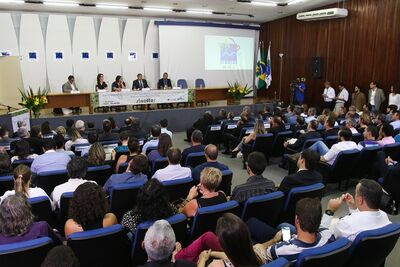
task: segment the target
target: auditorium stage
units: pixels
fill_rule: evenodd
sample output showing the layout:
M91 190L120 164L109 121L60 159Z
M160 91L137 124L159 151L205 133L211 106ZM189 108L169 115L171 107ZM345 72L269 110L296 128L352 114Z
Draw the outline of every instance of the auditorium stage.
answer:
M111 116L114 118L118 126L123 125L124 119L131 115L137 117L141 120L143 128L149 129L151 125L159 122L163 118L168 119L169 123L168 128L172 131L183 131L191 125L206 111L210 110L215 117L221 108L225 109L228 112L232 111L238 116L245 105L222 105L220 106L205 106L192 108L188 107L186 108L162 109L143 111L145 110L137 110L125 112L119 112L97 113L91 115L87 114L60 116L55 116L51 115L47 116L43 115L39 118L35 119L31 119L31 125L39 125L45 121L49 121L52 129L60 125L65 126L65 123L68 119L88 121L95 121L95 128L100 128L103 120ZM253 104L248 105L255 114L263 108L265 104ZM273 103L266 103L272 107Z

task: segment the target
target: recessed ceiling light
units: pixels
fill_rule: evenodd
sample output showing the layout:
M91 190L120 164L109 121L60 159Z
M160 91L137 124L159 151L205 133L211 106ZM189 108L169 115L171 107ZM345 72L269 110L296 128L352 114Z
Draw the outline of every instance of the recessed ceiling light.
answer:
M24 1L20 0L0 0L0 3L6 3L17 4L21 4L25 3Z
M102 3L100 4L96 4L96 7L100 8L111 9L126 9L130 8L128 6L118 5L110 4L106 3Z
M272 6L276 6L279 4L272 2L267 2L255 1L251 1L251 4L255 5L264 6L269 6L274 7Z
M152 7L144 7L143 9L147 11L163 12L171 12L174 10L166 8Z
M212 13L212 11L204 10L188 10L185 12L193 14L206 14L211 15Z
M79 3L73 2L43 2L44 5L56 6L69 7L78 7L79 5Z
M305 1L303 0L295 0L288 2L287 5L290 5L297 4Z

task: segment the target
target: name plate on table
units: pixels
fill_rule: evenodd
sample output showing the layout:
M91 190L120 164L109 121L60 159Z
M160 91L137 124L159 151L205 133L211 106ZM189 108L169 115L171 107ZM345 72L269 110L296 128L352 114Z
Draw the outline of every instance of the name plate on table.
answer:
M69 93L74 94L80 94L80 91L74 90L73 90Z
M99 93L103 93L108 91L105 89L98 89L97 92Z
M161 90L137 91L115 92L108 92L99 94L99 106L112 106L127 105L150 104L175 103L188 102L188 89L180 89L178 90Z

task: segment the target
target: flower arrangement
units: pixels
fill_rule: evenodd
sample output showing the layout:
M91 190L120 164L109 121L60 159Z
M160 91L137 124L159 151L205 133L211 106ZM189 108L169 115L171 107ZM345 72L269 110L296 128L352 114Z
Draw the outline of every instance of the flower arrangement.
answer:
M44 104L47 104L48 102L47 96L50 90L46 89L42 90L39 88L36 94L33 92L32 88L29 88L26 92L20 89L19 90L21 94L21 97L22 101L18 104L26 108L33 112L36 118L39 114L41 109L43 108Z
M243 86L239 83L236 80L236 82L232 84L228 82L228 87L229 87L228 91L228 95L232 96L235 100L239 101L244 97L250 93L253 92L247 84L244 86Z

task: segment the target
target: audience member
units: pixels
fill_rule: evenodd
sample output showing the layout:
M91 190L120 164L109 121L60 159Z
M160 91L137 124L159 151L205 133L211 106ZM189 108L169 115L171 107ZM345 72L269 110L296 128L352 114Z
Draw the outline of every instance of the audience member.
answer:
M87 127L86 131L89 133L90 132L95 132L97 135L97 129L95 127L95 122L93 121L87 121Z
M335 128L335 125L336 121L333 116L328 116L326 120L324 126L326 131L322 132L322 137L325 138L326 138L330 136L338 136L338 128Z
M88 167L87 161L81 157L75 157L68 163L67 168L69 180L66 182L55 187L51 195L52 199L56 203L57 207L60 207L60 199L63 193L70 192L74 192L78 186L84 183L89 181L83 179L87 176L86 175ZM90 181L94 183L94 181Z
M358 143L358 149L361 150L366 147L373 147L378 146L378 142L375 139L375 138L378 134L377 128L375 126L371 125L370 125L363 131L364 140Z
M115 167L115 172L118 173L120 165L124 163L127 163L131 161L133 157L139 154L140 148L139 142L137 138L133 137L130 137L128 141L128 147L129 155L121 155L118 160Z
M103 141L118 140L119 138L119 137L118 133L116 133L112 132L112 124L110 120L109 119L105 119L104 121L103 119L102 129L103 127L103 133L99 135L98 141Z
M74 120L72 119L67 119L66 122L66 132L69 136L71 130L74 128Z
M286 258L288 261L295 262L299 254L306 250L323 246L335 240L328 228L320 228L322 214L322 210L320 200L316 198L303 198L297 202L295 212L295 229L292 225L287 225L290 230L291 238L287 241L281 241L282 236L282 232L278 231L266 224L254 218L252 218L247 222L253 241L257 242L254 248L265 262L270 262L281 257Z
M151 147L157 147L159 142L159 137L161 133L161 128L160 126L155 124L151 128L151 135L149 140L144 144L142 149L142 153L146 155L147 153L147 149Z
M187 137L187 138L184 140L189 142L191 139L192 134L194 130L200 130L204 136L209 125L212 125L214 120L213 117L209 111L206 111L201 118L200 118L193 124L191 128L187 129L186 133Z
M48 171L65 170L68 163L71 159L67 154L60 152L55 152L56 144L54 140L50 139L46 139L43 144L43 149L44 153L33 160L31 167L32 172L37 174L43 172Z
M359 123L358 132L362 134L371 123L371 119L369 115L370 114L364 113L360 116Z
M206 146L204 150L205 154L206 162L200 165L199 165L192 169L192 178L197 184L200 180L200 174L205 168L210 167L216 168L220 170L221 172L230 169L225 165L217 161L218 153L218 149L215 145L211 144L210 144Z
M161 134L159 137L159 141L156 150L152 150L148 155L148 158L149 162L153 163L157 159L166 157L166 156L168 149L172 147L172 140L170 136L166 133L161 133Z
M169 223L165 220L157 220L148 230L144 238L143 246L146 252L148 257L148 261L142 267L195 267L196 264L189 262L178 260L174 262L171 262L171 258L173 258L175 247L180 243L176 243L176 239L174 231Z
M357 134L359 133L356 128L355 129L357 123L356 123L354 119L346 119L345 123L345 127L347 127L351 132L353 136L353 134Z
M329 200L326 211L322 219L321 226L325 228L333 229L332 231L335 238L345 237L352 241L356 238L359 233L363 231L371 230L383 227L391 223L386 213L379 209L383 193L382 188L378 183L372 180L362 179L357 185L355 191L355 197L348 193L344 194L337 198ZM347 204L350 214L337 220L332 220L334 214L340 207L343 202Z
M60 135L64 138L67 139L66 136L66 131L65 127L61 126L58 126L55 131L56 131L56 135ZM68 135L67 137L69 138Z
M41 265L41 267L80 267L80 264L72 249L68 246L62 245L58 245L60 246L53 247L48 253L45 259Z
M62 153L66 153L67 155L71 157L75 156L75 153L71 151L66 151L64 147L64 138L61 134L58 134L54 135L53 139L56 145L56 152Z
M161 219L165 219L177 213L177 210L174 205L170 204L169 199L168 191L159 181L155 179L151 179L144 184L139 190L136 200L135 205L132 210L125 213L122 219L121 224L124 228L128 229L134 233L137 227L141 222L158 220Z
M321 141L319 141L313 144L310 148L310 149L318 151L321 156L320 160L324 162L327 162L330 166L334 163L337 156L341 151L351 150L353 149L357 149L357 145L355 142L351 141L352 137L352 134L349 128L342 128L341 130L340 128L338 135L339 143L333 145L330 149Z
M312 121L317 119L316 116L316 108L314 107L310 107L308 110L307 116L308 115L306 119L305 117L305 121L307 124Z
M121 131L119 135L119 138L121 145L119 145L112 150L111 159L113 160L117 159L116 158L117 153L124 153L128 152L129 153L128 147L129 135L127 131Z
M70 140L65 143L65 150L70 151L72 146L72 145L79 144L87 144L88 142L88 140L83 138L77 129L72 129L69 136Z
M48 224L44 221L35 222L31 209L26 197L18 193L4 199L0 206L0 245L32 240L38 238L47 236L53 239L54 242L59 243L61 242L55 235Z
M10 158L8 155L9 154L1 153L0 154L0 177L3 176L7 176L12 175L11 163Z
M139 118L133 117L132 120L132 125L130 130L129 131L129 135L130 137L134 137L138 139L143 139L145 138L147 133L141 128L141 124Z
M303 134L301 134L293 144L288 144L290 143L286 142L283 144L287 149L295 152L299 152L303 147L306 141L312 139L321 138L321 134L315 130L317 130L318 122L315 120L309 122L307 128L307 132Z
M169 165L165 168L157 170L153 176L152 178L159 180L160 182L184 178L191 177L191 172L190 168L184 167L182 167L180 163L181 161L181 153L180 149L175 147L171 147L167 152L167 157Z
M161 133L165 133L169 135L172 139L172 132L169 130L168 130L167 126L168 128L168 121L165 117L164 119L161 119L159 123L160 123L161 129Z
M227 113L225 109L220 109L217 116L214 119L214 123L217 124L222 124L223 121L227 119Z
M199 130L195 130L192 132L191 141L191 145L190 147L183 150L182 152L181 165L185 166L187 157L191 153L204 152L205 146L202 144L203 140L203 135L201 131Z
M43 137L48 138L52 138L56 133L55 131L51 130L50 125L51 124L47 121L44 121L41 125L41 132Z
M394 131L393 130L393 126L387 123L384 123L380 129L379 134L379 140L376 142L382 147L386 145L395 143L393 136Z
M22 139L18 141L15 143L14 155L11 159L11 163L12 163L16 160L32 160L39 156L36 154L32 154L30 150L30 146L28 142L26 140Z
M319 161L320 157L317 151L309 149L305 149L307 150L302 151L298 160L297 165L298 171L285 177L284 178L279 186L278 191L281 191L287 196L290 190L295 187L306 186L318 183L321 183L323 179L321 174L316 171L317 165Z
M190 190L186 198L181 205L180 211L188 217L193 217L196 213L199 208L215 205L223 203L227 201L226 195L221 191L216 191L222 180L222 176L221 171L215 168L211 167L207 167L201 172L200 177L200 182L197 186L193 186ZM198 195L201 194L201 197Z
M112 130L118 130L118 128L116 123L114 117L110 116L111 117L106 118L110 121Z
M77 120L75 123L75 128L79 133L82 137L86 138L87 136L87 132L85 126L85 122L82 120Z
M274 182L268 179L263 177L263 173L267 165L267 161L263 153L259 152L253 152L249 154L247 161L247 172L250 177L249 177L245 183L238 185L233 189L232 194L231 200L235 200L241 203L245 202L249 198L253 196L269 193L275 191L275 186Z
M236 153L240 152L243 153L243 150L252 150L250 149L253 143L256 139L257 135L265 134L266 132L263 120L257 119L254 126L253 131L248 135L243 137L241 141L237 146L232 152L232 156L233 158L239 156L237 155L241 155Z
M104 165L106 160L106 154L104 149L101 143L97 142L93 144L89 148L87 160L89 167Z
M114 213L108 213L108 203L106 195L101 187L94 183L90 182L85 182L77 187L71 200L69 212L69 218L65 224L65 237L73 233L78 232L97 229L110 226L118 223Z
M394 130L398 130L400 127L400 111L396 111L398 112L393 113L392 118L392 122L389 124L392 125Z
M41 130L40 126L32 126L29 137L27 137L26 141L28 141L33 152L34 153L39 155L43 154L43 142L44 142L42 138Z
M270 129L266 132L274 134L276 137L276 134L280 132L285 131L285 125L282 120L281 117L275 116L270 118Z
M126 183L139 182L143 182L147 181L147 177L146 173L148 169L148 161L146 156L140 154L135 156L134 156L132 160L130 161L126 172L119 174L115 174L111 175L109 179L106 182L103 187L106 193L109 194L114 186L118 184Z
M231 154L231 150L235 148L239 143L240 142L239 138L241 131L246 125L248 121L247 117L243 114L241 114L240 118L237 122L236 124L236 128L235 128L229 132L228 131L223 134L223 142L225 149L225 151L221 153L223 154Z
M129 117L125 119L124 122L124 127L123 125L120 129L120 132L124 132L124 131L128 132L132 127L132 119L133 118Z

